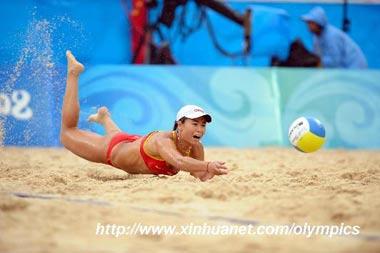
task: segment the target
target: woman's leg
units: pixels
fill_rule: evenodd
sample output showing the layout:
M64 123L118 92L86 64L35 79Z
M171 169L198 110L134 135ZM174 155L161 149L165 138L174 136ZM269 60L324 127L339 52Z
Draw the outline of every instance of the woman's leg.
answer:
M120 132L121 132L121 130L112 119L108 110L106 107L103 107L99 108L96 114L93 114L89 116L88 121L93 122L94 122L101 124L105 129L107 137L108 136L112 136L117 133Z
M67 61L67 78L66 89L64 97L62 111L61 132L60 136L62 144L69 150L75 154L83 158L93 162L106 163L106 147L107 139L104 137L94 133L81 130L77 128L79 117L79 111L80 111L78 95L78 81L80 73L84 70L83 65L77 61L70 51L66 51Z

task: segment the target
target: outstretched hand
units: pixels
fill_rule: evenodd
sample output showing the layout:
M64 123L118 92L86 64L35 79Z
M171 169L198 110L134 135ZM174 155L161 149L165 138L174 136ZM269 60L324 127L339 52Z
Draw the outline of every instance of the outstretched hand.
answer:
M195 172L189 173L193 176L200 179L202 181L206 181L211 179L216 175L223 175L228 173L228 169L227 168L224 164L226 163L224 162L219 161L215 161L213 162L209 162L206 172Z
M213 174L216 175L221 175L226 174L228 173L228 169L225 165L225 162L219 161L212 161L214 162L209 162L208 167L208 172Z

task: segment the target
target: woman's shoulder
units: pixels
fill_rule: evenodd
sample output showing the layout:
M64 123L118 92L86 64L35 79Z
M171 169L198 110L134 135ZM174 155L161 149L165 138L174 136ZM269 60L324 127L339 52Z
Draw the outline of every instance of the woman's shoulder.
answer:
M172 131L155 131L154 133L154 137L156 138L153 138L157 141L164 140L169 140L169 139L174 141L173 136L174 136Z
M168 144L171 140L170 136L170 132L166 131L153 131L147 135L146 139L143 145L144 145L144 149L145 149L147 153L152 154L150 155L159 157L158 153L158 149L156 148L163 146L167 146Z
M172 138L173 136L173 131L156 131L157 136L164 138Z

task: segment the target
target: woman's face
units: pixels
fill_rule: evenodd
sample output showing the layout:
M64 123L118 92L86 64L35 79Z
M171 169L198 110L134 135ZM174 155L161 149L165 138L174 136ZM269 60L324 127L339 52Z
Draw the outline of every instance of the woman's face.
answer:
M192 144L198 143L200 140L204 135L206 131L206 120L204 116L194 119L187 119L186 118L184 122L178 122L178 127L180 139Z

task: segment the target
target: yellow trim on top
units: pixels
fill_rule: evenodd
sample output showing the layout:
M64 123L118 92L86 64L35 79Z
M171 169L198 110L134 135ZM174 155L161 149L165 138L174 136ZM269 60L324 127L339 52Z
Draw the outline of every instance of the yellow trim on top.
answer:
M146 155L148 155L150 158L155 159L161 161L166 161L160 157L161 158L152 155L147 152L145 148L146 142L151 138L153 134L157 132L156 130L155 132L151 132L144 141L143 145L143 149Z
M192 157L190 156L192 149L192 148L191 146L189 150L184 153L186 154L182 154L178 148L176 146L177 151L181 153L181 154L185 156ZM172 137L175 144L176 142L177 136L176 131L172 131Z

